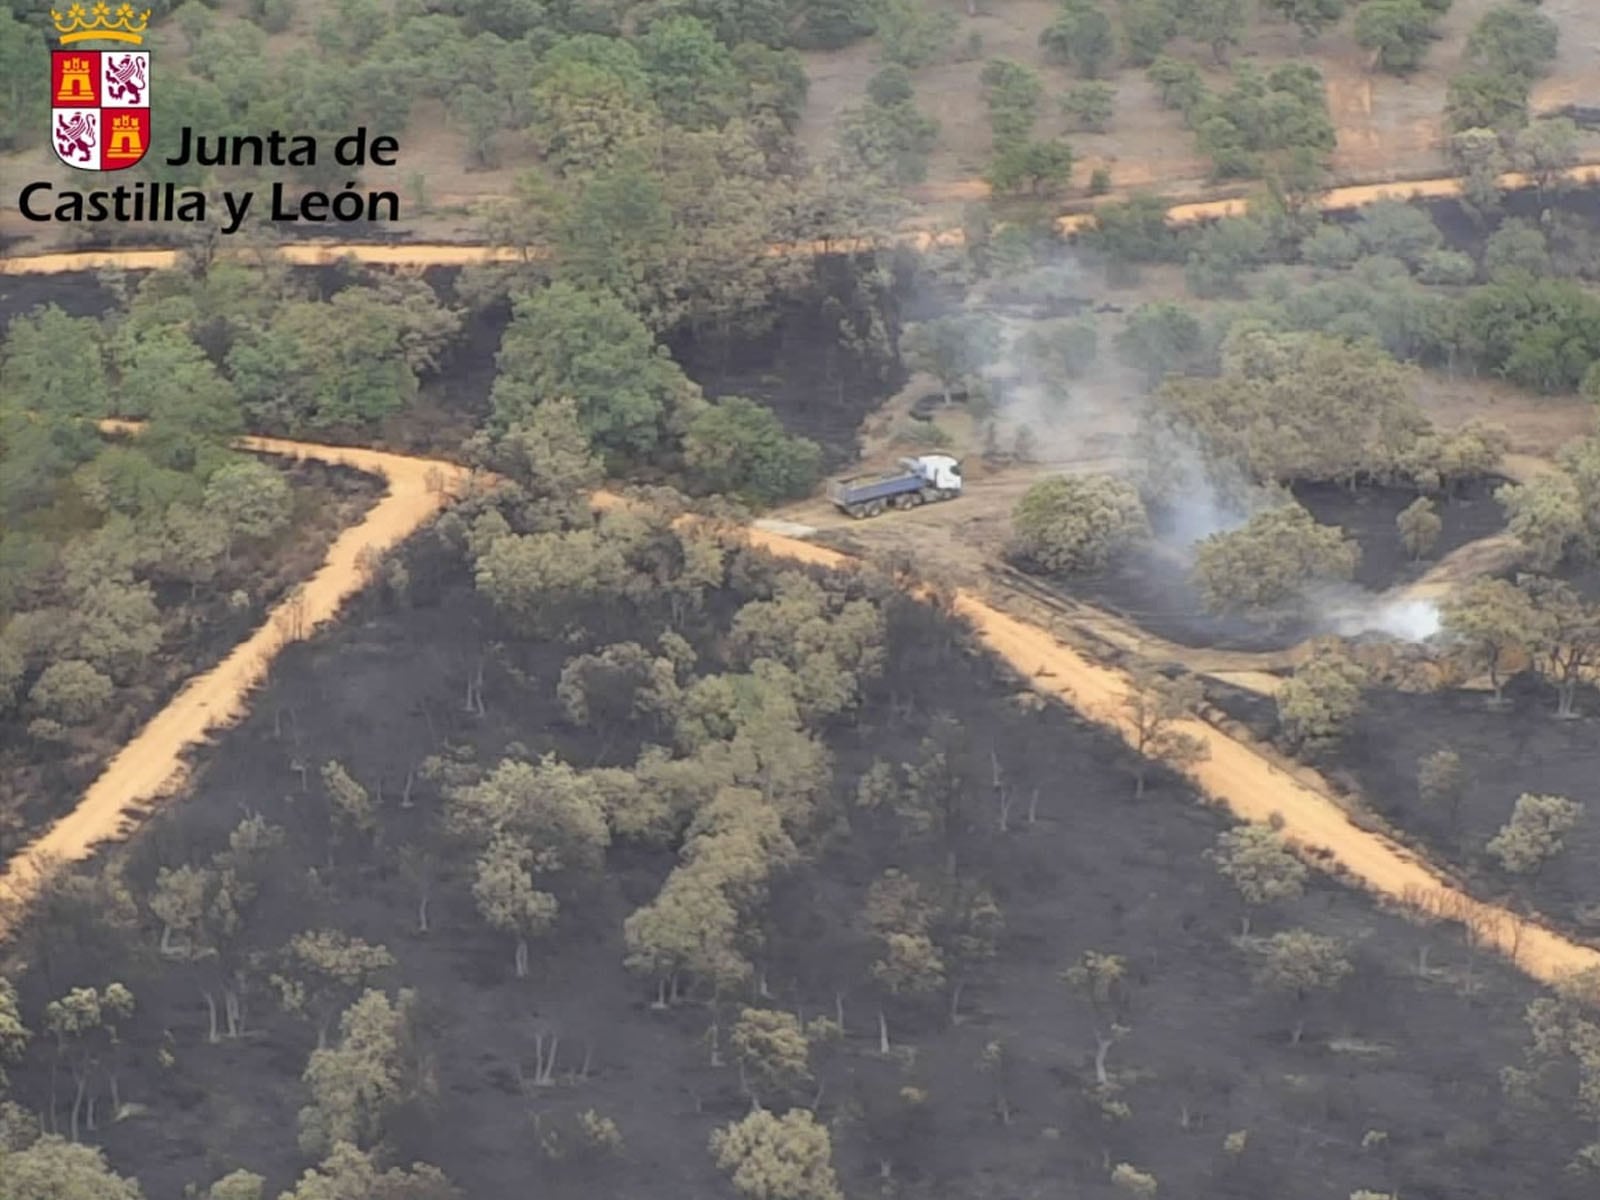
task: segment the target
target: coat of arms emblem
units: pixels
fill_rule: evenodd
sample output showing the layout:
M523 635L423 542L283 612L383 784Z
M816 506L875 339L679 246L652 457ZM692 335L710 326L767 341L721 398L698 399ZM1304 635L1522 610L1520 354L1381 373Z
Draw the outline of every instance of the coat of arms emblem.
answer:
M66 50L52 50L50 79L51 99L51 141L58 158L67 165L82 170L111 171L134 166L145 156L151 141L150 82L150 52L139 50ZM137 15L126 2L112 12L108 4L97 1L87 13L82 4L72 3L65 17L51 11L63 47L86 41L141 45L150 14L149 9Z

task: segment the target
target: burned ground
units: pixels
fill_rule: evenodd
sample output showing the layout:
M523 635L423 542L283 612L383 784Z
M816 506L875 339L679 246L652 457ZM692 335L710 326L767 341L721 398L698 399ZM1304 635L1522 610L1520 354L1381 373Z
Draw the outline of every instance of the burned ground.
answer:
M218 581L202 589L165 581L152 588L162 625L162 642L157 652L141 664L130 685L118 689L111 711L71 733L65 742L40 741L27 734L29 712L21 709L0 720L0 856L9 857L52 821L70 811L116 751L193 676L215 665L259 624L272 606L315 571L333 540L378 500L383 484L360 472L307 461L287 466L269 456L262 460L282 471L291 484L292 515L284 531L237 561L230 582ZM241 590L243 603L234 603L233 591Z
M1353 581L1370 590L1381 591L1411 581L1448 553L1472 541L1490 536L1505 528L1505 513L1493 496L1495 489L1507 481L1501 478L1474 479L1459 486L1450 498L1436 500L1435 510L1443 523L1438 540L1426 559L1413 560L1402 544L1395 521L1397 516L1418 498L1416 492L1399 487L1366 486L1351 490L1336 484L1295 484L1291 489L1297 501L1321 524L1337 525L1359 544L1362 553Z
M1439 856L1464 868L1479 894L1525 901L1563 924L1593 933L1600 929L1600 884L1592 869L1600 854L1600 698L1592 689L1578 697L1579 720L1557 720L1553 690L1530 678L1521 678L1506 689L1513 705L1506 711L1491 711L1482 692L1403 695L1388 691L1370 692L1352 732L1339 751L1339 761L1359 783L1364 798L1395 825L1424 841ZM1586 804L1581 824L1564 838L1565 848L1531 882L1507 876L1483 848L1510 816L1514 802L1523 793L1560 795ZM1417 788L1418 760L1442 748L1457 752L1465 769L1467 786L1457 814L1423 802Z
M1600 893L1591 868L1600 852L1600 740L1600 692L1579 689L1576 720L1557 720L1555 691L1529 674L1506 684L1507 709L1490 708L1487 691L1461 690L1421 693L1369 688L1348 735L1321 764L1404 837L1416 841L1435 861L1453 864L1474 894L1489 901L1529 906L1583 937L1600 932ZM1484 847L1509 819L1516 799L1524 793L1561 795L1586 805L1578 826L1564 837L1564 849L1531 879L1509 876ZM1417 789L1420 760L1441 749L1459 754L1467 782L1458 808L1425 802ZM1273 700L1208 680L1207 693L1212 702L1263 740L1279 732Z
M1056 576L1047 581L1062 593L1088 601L1124 617L1153 635L1190 647L1261 651L1282 650L1329 628L1313 619L1291 619L1274 627L1242 618L1218 618L1206 613L1199 591L1191 584L1184 556L1160 544L1148 552L1136 552L1098 575ZM1491 493L1504 480L1480 479L1461 485L1452 496L1436 500L1436 511L1444 523L1438 543L1426 559L1412 560L1400 542L1394 518L1417 497L1415 492L1398 487L1364 486L1352 489L1335 484L1295 484L1291 491L1319 523L1339 526L1360 546L1361 556L1353 582L1372 593L1381 592L1414 580L1450 551L1503 529L1505 515Z
M1339 1200L1359 1188L1462 1200L1530 1193L1577 1198L1581 1190L1559 1170L1579 1138L1560 1122L1522 1120L1501 1101L1497 1069L1519 1057L1528 986L1439 932L1420 931L1329 882L1283 910L1257 914L1259 933L1299 925L1349 939L1356 972L1333 1003L1312 1004L1305 1043L1291 1048L1283 1003L1252 992L1243 957L1230 943L1241 905L1202 855L1227 822L1169 776L1133 802L1129 751L1063 710L1015 704L1018 686L935 612L890 596L889 666L857 715L828 732L846 834L774 887L766 928L769 1005L830 1014L842 988L848 1038L823 1066L819 1119L832 1123L844 1190L864 1195L884 1157L925 1196L1050 1196L1068 1180L1077 1195L1111 1197L1107 1163L1132 1162L1175 1191L1244 1199L1272 1189ZM433 834L439 797L423 783L403 806L404 779L422 756L455 744L490 762L518 741L529 756L553 750L577 764L630 762L646 731L626 724L607 737L568 726L553 695L562 662L586 647L521 640L506 630L455 563L425 537L412 558L409 606L368 595L339 629L287 649L244 722L204 756L195 795L152 823L125 852L127 882L143 896L158 866L192 862L218 849L243 814L257 811L289 831L288 851L247 922L249 945L270 953L298 930L332 926L389 947L400 962L387 983L421 991L440 1092L435 1106L390 1123L395 1152L439 1164L469 1195L730 1195L705 1153L708 1132L747 1110L733 1067L709 1067L698 1005L652 1013L650 985L623 972L622 918L655 895L673 857L614 848L605 877L537 950L531 979L512 979L510 947L477 918L458 854ZM242 1165L284 1185L301 1164L292 1135L310 1034L276 1013L264 984L251 996L247 1037L210 1046L194 969L161 962L150 917L140 936L100 941L46 903L32 932L29 970L17 972L27 1013L69 987L122 979L139 999L121 1092L144 1111L99 1133L114 1164L163 1197ZM916 1049L908 1065L878 1058L866 950L856 930L866 883L887 867L939 871L944 857L845 801L872 760L907 761L941 716L965 731L950 742L970 800L954 850L961 866L993 889L1007 919L998 957L968 988L963 1022L950 1026L942 1002L895 1011L896 1041ZM1093 1017L1057 975L1088 949L1123 955L1130 966L1130 1032L1110 1056L1123 1116L1092 1099ZM326 801L293 767L332 759L383 796L378 849L328 848ZM628 1146L621 1159L588 1165L541 1158L535 1137L589 1108L617 1121ZM395 868L397 852L424 843L441 855L429 936L416 934L417 891ZM559 1033L564 1071L591 1057L587 1081L521 1089L538 1034ZM19 1100L48 1108L49 1050L43 1039L12 1077ZM1015 812L1001 835L988 790L997 763L1013 796L1039 799L1037 824ZM1010 1125L995 1119L995 1079L977 1065L985 1044L1008 1046ZM478 659L496 645L481 718L463 712L463 688ZM724 593L692 640L709 657L737 598ZM928 1093L921 1120L907 1120L893 1099L903 1085ZM1413 968L1425 940L1442 972L1423 982ZM1223 1138L1248 1130L1243 1153L1225 1153ZM624 627L627 614L596 613L594 624Z

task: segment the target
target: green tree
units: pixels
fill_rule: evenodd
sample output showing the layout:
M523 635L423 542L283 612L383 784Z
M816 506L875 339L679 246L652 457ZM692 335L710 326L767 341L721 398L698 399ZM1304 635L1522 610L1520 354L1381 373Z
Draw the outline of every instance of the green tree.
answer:
M1188 259L1185 275L1190 290L1197 296L1209 297L1236 291L1241 274L1261 263L1269 251L1271 237L1265 224L1251 217L1225 219L1209 226L1201 232Z
M908 327L901 338L902 353L910 369L930 373L939 381L946 403L950 403L954 388L967 378L978 374L993 361L1000 351L1002 342L1000 327L993 317L983 313L963 314L934 318Z
M0 1194L11 1200L144 1200L144 1194L136 1181L119 1176L112 1172L101 1149L72 1143L56 1136L45 1136L21 1148L0 1147Z
M502 429L526 420L545 398L569 398L576 404L584 428L598 447L609 452L647 452L655 447L670 416L698 392L654 340L645 324L610 293L587 291L559 282L513 301L513 318L503 337L497 361L498 374L490 396L495 420Z
M70 725L81 725L93 720L105 711L115 691L112 680L89 663L77 659L53 662L42 671L29 693L29 706L45 717Z
M1577 826L1584 813L1584 805L1561 796L1524 793L1516 800L1510 821L1485 845L1486 851L1497 860L1507 872L1536 878L1546 863L1562 851L1564 836Z
M1511 273L1522 273L1537 277L1546 277L1554 274L1554 268L1544 232L1539 226L1518 218L1509 218L1490 236L1483 249L1483 272L1492 279Z
M1215 61L1220 64L1226 62L1230 49L1238 44L1247 22L1244 0L1190 0L1177 7L1179 32L1211 48Z
M1148 67L1160 57L1166 45L1177 32L1178 23L1174 5L1168 0L1127 0L1120 7L1121 29L1127 65L1134 67Z
M1078 962L1061 973L1062 980L1087 1001L1094 1018L1096 1044L1095 1068L1097 1082L1102 1089L1110 1084L1106 1063L1110 1048L1127 1030L1126 1022L1129 1003L1126 959L1122 957L1090 950L1083 953Z
M8 980L0 980L0 1096L10 1084L4 1070L5 1064L18 1062L26 1051L32 1035L23 1022L17 994L14 986Z
M886 108L911 101L914 96L914 85L909 71L903 65L889 64L874 74L867 84L867 94L873 105Z
M1468 779L1459 754L1447 748L1441 748L1419 760L1417 779L1419 799L1430 808L1444 808L1451 832L1458 830L1460 804L1464 798Z
M1241 936L1249 936L1251 920L1250 910L1300 898L1309 872L1304 863L1288 849L1282 837L1274 829L1247 823L1218 835L1216 847L1206 853L1219 872L1237 889L1247 908L1241 919Z
M1034 367L1053 385L1080 378L1092 368L1098 355L1099 337L1092 319L1081 319L1062 325L1028 331L1018 341L1017 346Z
M231 1172L220 1178L206 1190L205 1200L264 1200L266 1181L264 1177L254 1173L240 1169Z
M822 449L812 440L787 434L778 418L767 408L743 397L727 396L706 407L690 424L684 436L685 463L701 485L711 491L739 495L762 505L808 494L820 477Z
M1114 113L1116 91L1110 84L1091 82L1073 87L1061 100L1062 111L1073 120L1080 129L1095 132L1104 132Z
M1136 487L1126 480L1106 475L1060 475L1036 483L1025 493L1012 514L1011 554L1041 570L1055 572L1090 573L1101 570L1116 556L1149 534L1149 525Z
M536 855L533 847L520 839L496 836L478 859L472 891L480 913L491 927L511 934L515 940L514 969L516 978L526 978L529 971L529 941L550 932L559 913L559 904L556 897L535 887L530 873Z
M1516 168L1532 178L1541 198L1558 186L1563 172L1577 163L1579 155L1579 130L1573 121L1567 118L1546 118L1533 121L1515 135L1511 149L1511 159Z
M230 349L227 362L245 408L257 425L286 432L369 426L404 408L418 393L417 371L407 354L408 319L404 309L374 289L354 287L337 292L329 301L292 301L281 306L267 322L256 322Z
M124 339L116 355L120 378L120 415L148 418L138 446L158 466L186 472L215 465L224 453L226 444L244 429L235 387L217 371L211 360L186 332L174 327Z
M1407 73L1419 66L1429 44L1438 36L1434 28L1435 16L1420 0L1366 0L1357 11L1354 32L1358 44L1375 53L1378 64L1388 71L1401 74Z
M1474 27L1467 40L1465 57L1468 63L1482 71L1531 80L1543 75L1557 55L1559 28L1554 20L1533 6L1521 3L1502 3L1486 11Z
M913 68L930 65L946 55L954 38L958 19L953 12L919 4L912 0L872 0L868 6L874 26L880 37L880 53L883 61Z
M295 935L283 951L283 972L273 974L270 980L279 993L282 1008L311 1022L316 1032L318 1049L325 1048L334 1019L374 982L377 976L394 965L395 960L386 948L336 930L314 930Z
M854 0L805 0L800 9L801 23L797 45L805 49L837 49L872 33L875 27L873 13L865 6Z
M12 10L0 12L0 80L5 81L0 86L0 149L9 153L37 141L38 130L45 128L46 106L39 86L27 87L24 82L36 62L44 61L45 38L41 26L19 18Z
M1008 145L1025 141L1033 128L1043 96L1043 86L1036 71L1011 60L1000 58L986 62L980 76L997 152Z
M415 1057L416 995L410 990L401 990L393 1002L381 991L367 990L341 1015L339 1044L313 1052L303 1076L312 1100L299 1114L302 1149L314 1154L342 1144L371 1147L382 1138L386 1119L399 1105L427 1093L429 1085Z
M1268 6L1299 28L1305 43L1311 43L1328 27L1338 22L1343 15L1345 8L1344 0L1268 0Z
M1032 195L1049 194L1060 190L1069 181L1074 158L1070 146L1058 140L1042 141L1008 142L998 151L984 178L996 192L1003 194L1024 191Z
M1162 103L1168 108L1187 113L1198 106L1208 93L1203 78L1196 64L1159 54L1152 62L1147 71L1147 77L1160 89Z
M1524 589L1532 598L1536 622L1530 645L1536 670L1556 688L1558 696L1557 718L1574 719L1577 685L1589 676L1600 655L1600 607L1591 604L1570 584L1561 580L1534 577L1524 582Z
M1081 1L1065 5L1054 21L1041 32L1038 40L1047 61L1071 65L1085 79L1099 79L1116 54L1116 41L1111 20L1099 7Z
M1427 556L1437 542L1443 527L1442 519L1436 514L1433 502L1424 497L1419 497L1396 517L1396 526L1402 544L1413 559L1419 559Z
M1336 644L1318 650L1312 657L1298 666L1275 695L1279 722L1290 745L1303 752L1318 753L1332 746L1342 737L1360 707L1367 673Z
M689 15L676 15L653 23L634 43L649 79L655 105L666 118L691 129L721 124L735 112L741 88L739 76L729 51L716 37L711 27Z
M1522 77L1483 70L1473 70L1460 73L1451 78L1447 89L1445 115L1448 128L1458 134L1475 129L1490 129L1503 136L1526 125L1529 119L1527 82Z
M221 522L228 535L230 554L233 541L241 539L257 541L272 537L287 526L291 518L292 498L289 485L280 472L256 461L245 461L222 467L207 481L204 502L204 511Z
M381 1172L370 1154L345 1141L335 1142L319 1166L305 1172L294 1190L280 1195L279 1200L461 1200L461 1195L438 1169L427 1164L414 1163L407 1169L396 1167Z
M781 1117L759 1108L738 1122L713 1131L709 1147L718 1167L729 1175L735 1189L749 1200L842 1200L833 1168L831 1140L827 1128L817 1123L810 1111L792 1108Z
M616 39L631 58L623 65L610 68L580 61L554 61L547 55L540 78L533 88L529 132L547 160L567 175L609 166L621 148L648 134L662 119L650 95L650 84L632 44Z
M1495 497L1507 514L1507 530L1524 548L1526 565L1534 571L1548 571L1559 565L1582 539L1586 525L1583 498L1576 483L1564 472L1553 472L1538 476L1524 484L1506 484L1496 490Z
M1119 359L1125 364L1143 372L1147 386L1153 387L1170 373L1192 370L1201 364L1209 349L1204 329L1195 315L1178 304L1163 301L1144 304L1135 310L1123 330L1115 338L1115 347Z
M763 1094L769 1097L783 1095L811 1079L810 1046L805 1029L793 1014L781 1011L746 1007L742 1010L731 1034L731 1042L739 1068L743 1087L754 1099Z
M1255 946L1259 959L1254 978L1258 986L1289 994L1295 1003L1295 1020L1290 1039L1292 1045L1299 1045L1304 1031L1306 1002L1314 992L1333 990L1354 970L1341 940L1296 929L1276 934Z
M1353 229L1362 249L1368 254L1383 255L1399 259L1415 270L1426 255L1442 247L1444 239L1426 211L1399 200L1380 201L1364 210Z
M1537 617L1528 594L1505 580L1485 579L1475 582L1441 605L1442 624L1469 666L1486 672L1492 689L1491 707L1504 707L1503 690L1507 665L1519 662L1537 632Z
M1131 675L1128 695L1123 704L1134 733L1132 746L1137 756L1135 767L1136 785L1135 798L1143 797L1149 763L1153 759L1178 768L1204 760L1210 751L1203 740L1178 728L1177 722L1194 717L1204 698L1200 682L1192 676L1168 677L1150 669L1140 669Z
M1272 619L1302 602L1306 587L1317 581L1350 579L1359 557L1359 549L1338 527L1318 525L1307 510L1291 502L1256 514L1241 529L1209 535L1196 549L1193 577L1208 611L1219 614L1241 613L1260 619Z
M656 1007L664 1008L678 999L685 978L706 982L718 991L751 977L754 969L739 948L740 915L722 888L707 872L678 870L671 874L655 899L629 916L624 923L624 940L627 948L626 967L653 979L657 988Z
M865 105L847 109L841 117L838 136L846 163L855 168L898 185L921 183L926 178L928 158L938 141L940 126L938 121L921 113L910 101L886 105Z

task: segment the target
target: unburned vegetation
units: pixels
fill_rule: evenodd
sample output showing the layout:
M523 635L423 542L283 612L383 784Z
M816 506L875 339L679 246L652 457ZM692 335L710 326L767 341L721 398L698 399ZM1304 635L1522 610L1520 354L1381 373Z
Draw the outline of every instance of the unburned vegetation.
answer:
M1047 1194L1062 1182L1106 1197L1134 1177L1203 1182L1211 1195L1253 1197L1267 1186L1491 1197L1532 1183L1554 1197L1582 1194L1561 1166L1587 1139L1580 1119L1535 1119L1501 1101L1498 1069L1523 1062L1519 1018L1529 990L1443 931L1417 928L1305 873L1265 829L1245 841L1169 775L1145 774L1122 744L1019 689L939 607L917 604L873 574L814 575L756 556L709 524L667 525L675 509L632 508L595 517L559 493L512 487L422 535L338 630L287 651L247 719L202 760L194 797L157 818L137 842L46 892L19 946L17 1015L36 1035L10 1041L12 1097L43 1113L44 1130L105 1147L111 1166L160 1196L244 1170L286 1189L314 1162L325 1179L429 1162L463 1192L762 1194L749 1180L760 1162L806 1200L891 1188L914 1194ZM555 408L540 419L535 479L583 480L586 468ZM14 1161L66 1151L48 1138Z

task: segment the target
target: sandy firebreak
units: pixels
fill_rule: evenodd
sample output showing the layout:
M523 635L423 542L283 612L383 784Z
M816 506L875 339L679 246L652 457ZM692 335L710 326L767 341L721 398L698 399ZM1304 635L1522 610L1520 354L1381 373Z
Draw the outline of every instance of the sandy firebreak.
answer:
M346 466L384 478L388 492L360 523L337 538L317 573L218 666L194 679L112 760L75 809L9 863L0 880L0 895L25 901L51 862L83 860L101 842L126 836L144 811L182 786L184 754L243 714L247 696L265 677L278 651L336 617L344 603L367 583L369 555L396 545L471 486L472 473L455 464L374 451L264 438L244 438L241 448ZM1250 741L1193 720L1186 729L1207 744L1209 758L1185 770L1200 790L1245 821L1281 821L1281 831L1316 863L1379 895L1431 917L1463 923L1480 943L1495 948L1531 976L1549 984L1574 971L1600 968L1600 952L1560 936L1533 920L1473 900L1393 840L1355 824L1320 778L1305 769L1290 774ZM1094 663L1046 631L989 606L968 589L954 592L954 610L972 623L983 642L1035 688L1127 737L1130 732L1123 706L1129 683L1123 672ZM350 255L373 265L456 265L520 257L478 246L294 246L281 252L292 263L322 263ZM178 259L175 250L46 255L0 262L0 273L64 272L110 266L126 269L170 268ZM829 567L850 567L859 559L763 528L742 530L748 542L776 555ZM1339 189L1322 197L1323 208L1343 208L1393 196L1454 194L1460 183L1451 179ZM1176 206L1168 215L1181 222L1236 214L1242 201L1219 201ZM1600 166L1585 166L1568 173L1571 178L1594 183ZM106 422L107 431L128 430L128 423ZM616 497L596 496L597 506L615 504Z
M317 573L269 613L259 628L214 668L188 681L173 699L115 756L72 811L11 860L0 880L0 893L9 901L26 899L49 863L87 858L97 843L127 835L147 807L182 784L183 756L208 734L242 715L249 692L263 681L280 649L335 618L344 603L365 585L369 569L368 556L398 544L464 489L471 473L458 465L359 449L249 437L239 440L242 449L345 466L386 480L387 492L361 522L336 538ZM138 425L110 420L101 425L109 433L133 432Z
M286 263L299 266L330 265L348 257L364 265L405 267L413 269L521 262L540 252L472 244L377 244L332 242L288 244L274 247L272 253ZM68 252L0 259L0 274L38 274L105 269L150 270L172 269L181 262L181 252L172 248ZM1324 192L1316 203L1323 212L1356 208L1387 199L1439 198L1460 195L1462 184L1456 177L1345 186ZM1248 197L1182 203L1168 208L1168 221L1179 225L1244 215L1250 206ZM958 229L904 231L902 241L918 249L962 245L964 232ZM842 253L867 247L843 241L772 245L770 252L775 255ZM1586 187L1600 182L1600 163L1577 165L1559 174L1566 181ZM1092 212L1060 216L1056 225L1065 235L1093 226ZM1533 186L1532 178L1513 172L1500 178L1501 187L1512 190ZM1102 198L1101 204L1124 197L1113 195Z

